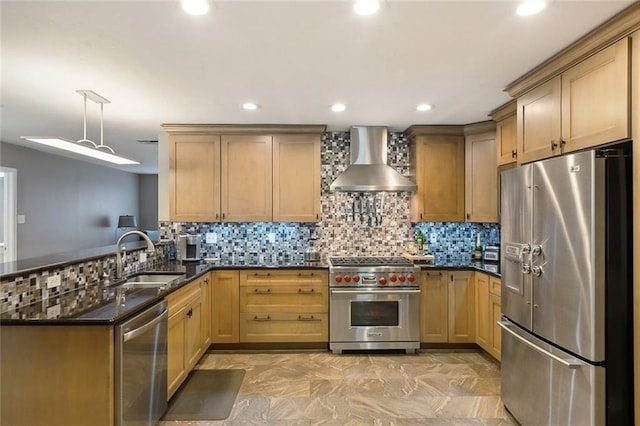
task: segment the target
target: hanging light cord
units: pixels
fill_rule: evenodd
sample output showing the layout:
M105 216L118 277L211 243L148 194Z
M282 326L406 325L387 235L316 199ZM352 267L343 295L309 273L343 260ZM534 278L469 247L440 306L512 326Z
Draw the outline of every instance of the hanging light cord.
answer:
M116 153L112 148L108 146L103 143L104 128L103 121L103 111L104 103L100 101L100 145L98 145L92 141L87 138L87 93L83 93L84 105L84 116L83 127L84 135L83 139L76 142L81 143L87 143L91 144L94 148L99 149L104 149L109 151L114 154Z

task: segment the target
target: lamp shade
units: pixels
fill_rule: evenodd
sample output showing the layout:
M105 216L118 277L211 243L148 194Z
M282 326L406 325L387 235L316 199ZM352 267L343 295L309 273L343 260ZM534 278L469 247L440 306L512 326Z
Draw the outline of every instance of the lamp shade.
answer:
M136 216L124 215L120 216L119 215L118 224L118 228L133 228L137 227L137 221Z

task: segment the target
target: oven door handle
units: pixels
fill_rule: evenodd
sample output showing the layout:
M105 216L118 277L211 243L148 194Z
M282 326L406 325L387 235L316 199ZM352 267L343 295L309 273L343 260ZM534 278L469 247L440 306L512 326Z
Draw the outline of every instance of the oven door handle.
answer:
M389 289L380 290L374 289L360 289L356 290L348 289L330 289L331 294L415 294L420 293L420 289L399 289L401 290Z

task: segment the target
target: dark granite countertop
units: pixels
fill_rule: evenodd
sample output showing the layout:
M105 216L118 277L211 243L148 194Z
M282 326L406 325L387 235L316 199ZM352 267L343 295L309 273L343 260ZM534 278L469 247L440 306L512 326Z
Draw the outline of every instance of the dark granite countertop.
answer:
M433 264L418 264L423 270L430 269L453 270L473 270L485 273L499 278L501 277L500 270L500 262L479 261L471 259L465 259L459 258L457 259L452 259L438 260L437 258Z

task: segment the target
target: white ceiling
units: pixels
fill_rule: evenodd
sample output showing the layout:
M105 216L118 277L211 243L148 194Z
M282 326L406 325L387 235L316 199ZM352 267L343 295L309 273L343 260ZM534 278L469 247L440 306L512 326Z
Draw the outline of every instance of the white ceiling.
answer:
M344 131L352 125L387 125L393 131L401 131L413 124L464 124L487 120L489 112L509 100L502 88L632 3L628 0L584 1L554 0L541 14L526 18L515 15L516 0L486 1L388 0L377 16L361 17L353 14L350 1L214 1L210 14L196 18L183 13L177 0L155 1L1 1L1 141L26 145L19 135L61 136L72 139L82 138L83 102L76 89L90 89L112 101L104 107L105 143L122 155L142 161L142 165L118 167L138 173L157 172L157 146L137 143L136 139L157 140L161 123L326 124L329 130ZM88 137L99 142L99 105L88 102ZM421 102L433 103L434 110L419 114L414 107ZM245 112L240 105L249 100L262 106L257 111ZM344 102L348 109L342 113L331 112L328 107L335 102Z

